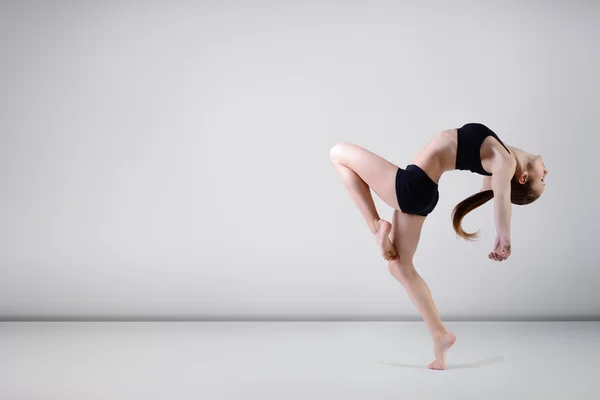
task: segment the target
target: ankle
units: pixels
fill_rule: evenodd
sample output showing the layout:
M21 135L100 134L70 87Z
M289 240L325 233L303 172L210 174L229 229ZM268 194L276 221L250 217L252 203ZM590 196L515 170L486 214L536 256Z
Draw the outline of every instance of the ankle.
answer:
M442 338L444 336L449 332L444 328L442 329L437 331L432 334L433 338L436 339Z
M380 226L380 218L376 219L373 219L372 224L371 230L373 234L377 234L378 231Z

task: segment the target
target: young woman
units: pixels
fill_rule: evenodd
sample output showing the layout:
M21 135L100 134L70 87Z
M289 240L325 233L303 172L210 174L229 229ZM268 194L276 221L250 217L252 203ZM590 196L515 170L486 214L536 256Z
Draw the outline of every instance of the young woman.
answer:
M495 199L493 211L497 237L488 258L497 261L506 260L511 254L510 226L511 204L524 205L534 201L544 192L546 171L542 157L504 144L494 132L482 124L470 123L460 128L443 130L418 152L409 165L404 169L357 145L346 143L338 143L329 151L332 161L350 196L359 209L388 263L389 272L401 283L423 318L433 338L435 360L428 367L432 369L445 369L445 353L456 341L455 335L446 330L440 318L428 286L415 269L413 259L420 237L422 226L427 215L433 211L439 199L438 182L444 172L454 170L467 170L484 176L481 191L460 202L453 210L453 227L457 234L467 240L474 240L479 233L467 233L461 228L461 223L466 214L490 200ZM379 217L371 193L371 189L394 210L391 224Z

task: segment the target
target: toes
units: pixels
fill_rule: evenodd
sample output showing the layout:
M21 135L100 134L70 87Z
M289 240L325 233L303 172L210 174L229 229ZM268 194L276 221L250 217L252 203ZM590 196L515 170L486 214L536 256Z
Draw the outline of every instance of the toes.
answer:
M437 360L436 360L429 364L428 368L431 369L436 370L440 370L444 369L440 362Z
M433 361L429 366L430 369L437 370L443 370L444 368L444 367L441 362L440 363L437 359L436 361Z

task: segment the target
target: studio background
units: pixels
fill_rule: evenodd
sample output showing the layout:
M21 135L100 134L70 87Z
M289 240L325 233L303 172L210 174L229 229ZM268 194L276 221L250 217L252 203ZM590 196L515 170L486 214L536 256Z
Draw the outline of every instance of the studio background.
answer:
M403 167L438 131L482 121L509 144L543 156L549 171L546 191L534 205L513 208L512 231L513 253L509 260L498 264L487 259L495 237L491 202L470 214L463 223L466 231L484 230L475 244L459 240L452 229L450 216L453 205L480 189L481 177L467 172L449 172L440 182L441 201L425 223L414 265L429 285L443 318L460 320L545 319L596 319L600 313L598 253L599 215L596 202L598 134L600 5L590 1L518 2L459 2L317 2L215 1L177 3L76 1L0 2L0 318L4 320L35 319L282 319L417 320L421 318L400 284L391 276L364 221L344 189L329 159L329 150L339 140L359 144ZM382 218L391 218L392 210L376 197Z

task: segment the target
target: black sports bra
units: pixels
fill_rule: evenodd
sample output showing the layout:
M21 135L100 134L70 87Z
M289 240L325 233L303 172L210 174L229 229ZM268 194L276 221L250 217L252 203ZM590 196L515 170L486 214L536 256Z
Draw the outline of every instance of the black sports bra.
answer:
M493 131L484 125L479 123L469 123L457 129L457 142L456 169L461 170L468 170L474 173L487 176L493 175L485 171L481 163L480 154L480 149L483 142L488 136L493 136L501 143L510 154L509 150Z

